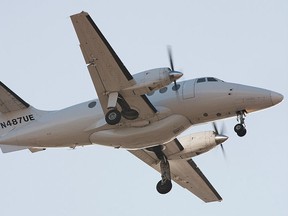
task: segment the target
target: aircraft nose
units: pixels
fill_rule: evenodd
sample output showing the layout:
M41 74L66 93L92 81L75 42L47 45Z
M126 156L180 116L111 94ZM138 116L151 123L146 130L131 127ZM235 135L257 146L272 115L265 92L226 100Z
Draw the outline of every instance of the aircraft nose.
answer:
M270 96L271 94L271 98L273 105L275 105L279 103L283 100L283 95L276 92L271 91Z

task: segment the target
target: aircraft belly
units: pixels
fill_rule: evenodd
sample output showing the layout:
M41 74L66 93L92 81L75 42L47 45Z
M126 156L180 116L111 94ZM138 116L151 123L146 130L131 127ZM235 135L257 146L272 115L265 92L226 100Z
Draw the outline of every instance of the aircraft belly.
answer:
M90 141L93 143L108 146L119 148L132 149L138 149L161 144L165 143L169 141L191 126L190 121L185 117L181 115L175 114L168 117L157 122L152 123L144 127L134 127L118 129L113 129L95 132L90 137Z

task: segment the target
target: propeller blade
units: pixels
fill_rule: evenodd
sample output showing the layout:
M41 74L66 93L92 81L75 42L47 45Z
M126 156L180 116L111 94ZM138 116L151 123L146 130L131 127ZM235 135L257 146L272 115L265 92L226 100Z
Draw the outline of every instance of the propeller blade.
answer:
M172 52L171 46L168 46L167 48L168 54L170 65L171 72L170 70L169 74L171 82L173 81L174 83L174 89L172 90L178 91L178 90L180 86L181 85L177 85L176 79L177 80L184 75L182 74L184 73L177 71L174 70L174 65L173 61Z
M213 124L214 132L215 130L216 135L219 135L219 132L217 126L215 122L211 123Z
M171 70L174 71L174 66L172 54L172 50L170 46L168 46L167 50L168 48L168 53L170 65Z
M222 153L226 161L226 155L223 145L221 143L220 147L221 146Z
M226 161L226 155L224 147L222 143L226 141L228 138L225 134L226 129L224 124L223 123L222 128L220 134L217 126L215 122L212 123L215 133L215 140L217 144L220 144L222 153L224 158L225 158Z
M222 123L221 133L220 131L221 134L226 134L226 127L224 123Z

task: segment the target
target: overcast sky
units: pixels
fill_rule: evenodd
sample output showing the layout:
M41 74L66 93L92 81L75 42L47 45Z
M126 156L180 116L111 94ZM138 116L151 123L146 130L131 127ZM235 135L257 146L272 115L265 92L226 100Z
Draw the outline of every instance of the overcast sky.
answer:
M226 81L261 87L280 92L286 97L282 103L274 107L247 116L246 122L248 130L246 137L240 138L234 133L233 128L236 123L236 118L226 120L225 125L229 139L224 145L228 160L223 159L220 147L194 159L202 171L224 199L221 203L204 203L186 190L175 184L171 193L164 195L157 194L155 187L161 176L145 164L125 151L99 146L80 147L74 150L64 149L53 149L33 154L26 150L9 154L0 154L0 214L5 216L14 215L44 216L109 215L230 215L269 215L288 216L288 146L286 137L287 133L288 57L288 2L279 0L203 1L190 0L168 1L140 1L70 1L32 1L0 0L0 6L0 80L8 86L27 102L39 109L50 110L60 109L97 97L79 47L79 43L75 33L69 16L83 10L89 13L132 74L148 69L169 65L166 47L172 44L175 68L184 73L184 79L206 76L213 76ZM193 128L186 133L213 129L208 125Z

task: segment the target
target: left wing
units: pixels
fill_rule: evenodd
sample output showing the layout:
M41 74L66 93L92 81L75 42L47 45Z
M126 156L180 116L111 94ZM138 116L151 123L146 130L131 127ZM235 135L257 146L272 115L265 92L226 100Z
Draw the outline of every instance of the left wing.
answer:
M187 160L183 159L184 160L169 160L170 167L171 177L175 182L188 190L201 199L205 202L221 201L222 199L221 197L214 188L198 167L192 159ZM159 163L160 161L154 153L150 151L142 150L135 150L131 151L128 151L159 172L161 172ZM167 144L165 150L163 152L166 156L171 155L177 153L183 149L183 147L178 140L179 139L175 139Z
M122 101L120 105L123 111L123 106L129 107L127 109L133 108L137 110L140 118L145 119L148 117L152 117L157 111L145 95L138 96L134 95L126 96L121 96L121 90L128 88L136 84L136 82L115 52L91 18L88 13L83 12L70 16L80 43L80 47L86 63L95 88L103 110L105 114L109 111L109 104L115 104L117 101L119 106L119 97ZM111 94L112 99L110 100L109 95Z

